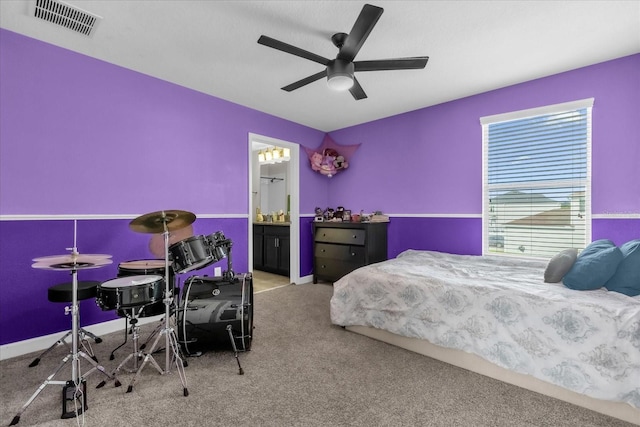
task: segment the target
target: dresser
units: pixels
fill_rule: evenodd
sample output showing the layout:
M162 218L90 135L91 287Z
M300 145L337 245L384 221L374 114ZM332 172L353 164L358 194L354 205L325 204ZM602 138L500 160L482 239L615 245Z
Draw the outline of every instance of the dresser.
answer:
M320 280L333 282L350 272L362 266L377 262L387 260L387 232L388 222L372 223L330 222L313 222L314 248L314 265L313 282L316 283Z

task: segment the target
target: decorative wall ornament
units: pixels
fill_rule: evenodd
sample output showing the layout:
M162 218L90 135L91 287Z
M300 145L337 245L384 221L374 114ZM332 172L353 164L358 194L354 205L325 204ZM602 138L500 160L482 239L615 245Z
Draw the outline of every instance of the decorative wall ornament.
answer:
M351 157L361 144L347 145L339 145L326 133L322 143L317 149L312 149L304 147L309 159L312 170L317 172L330 178L338 172L344 169L348 168Z

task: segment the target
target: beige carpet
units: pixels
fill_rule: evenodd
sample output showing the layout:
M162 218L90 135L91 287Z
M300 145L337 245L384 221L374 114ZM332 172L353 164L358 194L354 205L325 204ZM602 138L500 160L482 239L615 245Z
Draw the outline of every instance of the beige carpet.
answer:
M287 286L256 294L254 298L254 334L252 350L239 356L245 375L238 375L238 366L230 351L210 351L197 358L189 358L186 372L189 396L184 398L182 384L174 369L169 374L161 375L150 365L145 368L131 393L124 393L133 374L122 375L123 386L116 388L111 381L103 389L94 388L104 378L96 372L87 378L88 409L84 418L61 420L61 386L49 384L21 416L19 426L215 426L408 426L577 427L630 426L626 423L573 405L531 392L350 332L331 324L329 316L329 302L333 288L326 284ZM65 351L60 347L35 368L27 367L36 354L22 356L0 362L0 397L2 404L0 422L7 426L29 397L59 363ZM104 342L94 345L98 359L109 369L114 369L126 355L121 351L115 361L109 361L109 353L122 339L121 333L104 336ZM71 376L68 364L60 373L61 380ZM164 367L164 353L155 357ZM155 325L144 325L143 336Z

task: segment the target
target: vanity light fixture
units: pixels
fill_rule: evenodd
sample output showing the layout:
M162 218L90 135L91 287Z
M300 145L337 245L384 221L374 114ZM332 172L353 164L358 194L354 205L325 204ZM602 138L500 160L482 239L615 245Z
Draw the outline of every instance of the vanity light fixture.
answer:
M288 148L272 147L258 152L258 160L260 164L272 164L279 163L290 160L290 149Z

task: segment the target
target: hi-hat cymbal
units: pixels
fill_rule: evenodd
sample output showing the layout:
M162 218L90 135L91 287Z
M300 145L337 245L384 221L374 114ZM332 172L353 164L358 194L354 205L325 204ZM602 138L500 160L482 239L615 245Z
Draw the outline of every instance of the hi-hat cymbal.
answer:
M65 256L55 257L50 257L45 260L38 261L32 265L32 268L54 270L75 270L99 268L106 265L112 264L112 260L108 258L97 258L89 256L84 256L80 255L73 258Z
M46 261L53 260L57 262L73 262L81 259L81 262L92 262L97 260L108 259L112 258L112 255L104 254L91 254L70 253L68 254L58 255L44 256L31 259L36 262Z
M186 211L178 210L166 210L146 214L132 220L129 225L132 230L137 232L154 234L177 230L185 227L193 223L196 218L195 214Z

